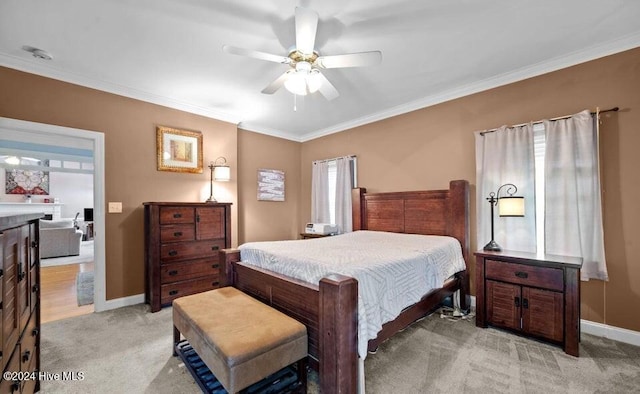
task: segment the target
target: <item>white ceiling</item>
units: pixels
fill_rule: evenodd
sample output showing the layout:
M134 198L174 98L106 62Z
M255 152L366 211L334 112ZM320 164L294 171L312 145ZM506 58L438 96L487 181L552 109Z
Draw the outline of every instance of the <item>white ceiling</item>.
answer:
M239 124L241 128L295 140L303 141L617 52L640 46L640 0L326 0L288 1L262 0L4 0L0 1L0 65L18 69ZM224 44L286 56L294 43L294 7L309 7L319 14L316 49L322 56L381 49L383 62L373 67L322 70L341 95L330 102L317 93L299 99L294 112L294 96L283 88L271 96L259 92L289 67L285 65L222 53ZM53 54L53 61L38 60L20 48L25 45L43 49Z

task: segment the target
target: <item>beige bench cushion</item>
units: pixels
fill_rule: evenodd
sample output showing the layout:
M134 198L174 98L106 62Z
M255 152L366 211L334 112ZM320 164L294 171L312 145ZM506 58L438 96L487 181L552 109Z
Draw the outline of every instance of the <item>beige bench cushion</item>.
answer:
M307 340L306 327L299 322L232 287L226 287L206 292L179 298L173 301L173 323L191 345L228 392L234 393L307 356Z

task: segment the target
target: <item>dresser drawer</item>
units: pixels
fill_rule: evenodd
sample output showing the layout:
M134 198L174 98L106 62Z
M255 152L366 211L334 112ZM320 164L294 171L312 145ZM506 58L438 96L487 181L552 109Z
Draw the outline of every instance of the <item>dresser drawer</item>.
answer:
M171 224L190 223L194 223L194 209L189 207L160 207L159 212L159 220L160 224Z
M20 359L22 371L26 371L31 364L32 363L32 359L36 357L36 340L38 335L38 331L36 331L36 317L34 313L27 325L25 330L20 340L21 346L20 345L21 352Z
M163 243L185 241L191 241L195 240L195 232L193 224L178 224L174 225L164 225L160 227L160 242Z
M205 258L176 263L165 264L161 266L160 272L161 278L161 283L165 284L180 281L199 278L214 275L219 275L220 271L220 263L218 262L218 258Z
M524 285L559 291L564 291L564 278L563 271L560 269L502 262L487 259L485 265L485 277L488 279L493 279L511 283Z
M225 247L225 240L213 240L211 241L199 241L179 243L170 243L161 245L161 253L160 258L162 263L164 263L196 258L207 257L214 259L217 263L219 251Z
M219 276L216 275L208 277L162 285L161 288L161 304L168 304L174 299L179 297L211 290L220 287Z

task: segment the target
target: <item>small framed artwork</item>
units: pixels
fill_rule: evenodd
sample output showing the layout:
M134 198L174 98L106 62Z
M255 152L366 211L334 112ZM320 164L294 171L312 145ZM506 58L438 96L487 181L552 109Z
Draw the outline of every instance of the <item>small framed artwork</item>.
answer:
M261 201L285 201L285 171L269 169L258 169L258 183L257 198Z
M38 195L49 195L49 171L29 170L7 169L5 176L5 194Z
M157 170L162 171L182 172L191 173L203 173L202 142L202 136L201 132L195 131L182 130L161 126L157 126L156 140L157 148Z

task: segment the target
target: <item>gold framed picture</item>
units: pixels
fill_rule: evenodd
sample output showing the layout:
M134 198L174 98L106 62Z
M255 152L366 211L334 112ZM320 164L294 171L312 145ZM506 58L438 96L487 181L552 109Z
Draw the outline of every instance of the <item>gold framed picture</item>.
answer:
M156 140L157 146L157 167L158 171L164 171L194 173L203 173L202 142L202 133L197 131L182 130L161 126L157 126Z

